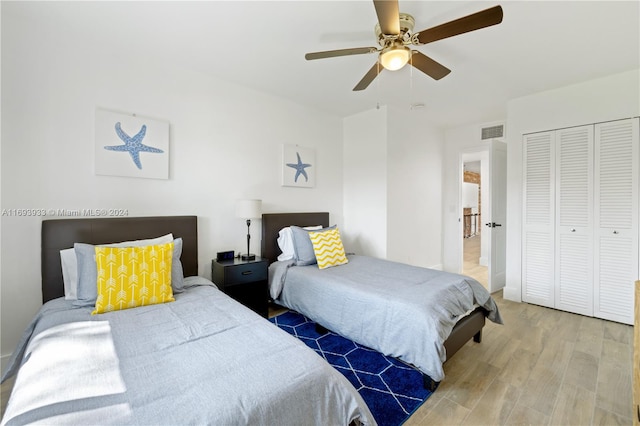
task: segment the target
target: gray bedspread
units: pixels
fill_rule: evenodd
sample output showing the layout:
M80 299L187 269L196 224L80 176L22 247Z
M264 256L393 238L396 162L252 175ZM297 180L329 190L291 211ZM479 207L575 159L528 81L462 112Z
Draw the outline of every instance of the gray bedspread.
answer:
M473 309L475 303L489 311L488 318L497 323L502 323L498 308L488 292L480 283L470 277L363 256L350 255L348 264L321 270L316 265L294 266L292 261L276 262L270 266L270 293L276 302L301 313L325 327L358 343L374 349L386 355L396 357L415 366L436 381L440 381L445 377L442 365L446 358L444 344L458 318Z
M174 302L91 316L91 307L77 307L61 298L46 302L26 331L3 376L2 381L20 369L1 425L44 424L229 425L238 424L289 425L316 424L346 425L357 419L365 424L376 424L366 404L348 381L305 345L213 287L199 285L177 295Z

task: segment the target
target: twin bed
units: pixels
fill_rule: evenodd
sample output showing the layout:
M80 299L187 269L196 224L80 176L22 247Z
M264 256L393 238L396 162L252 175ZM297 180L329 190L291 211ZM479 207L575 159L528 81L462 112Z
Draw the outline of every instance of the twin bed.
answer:
M357 255L348 255L348 263L321 270L317 265L296 265L295 260L276 261L282 250L277 240L281 229L291 226L304 227L318 226L329 227L329 213L286 213L282 214L262 214L262 257L270 261L270 293L276 303L303 314L323 327L358 343L402 360L418 368L423 374L425 386L433 390L444 377L442 364L472 338L479 343L486 317L497 323L502 323L496 304L486 289L474 279L460 275Z
M209 281L197 276L197 218L193 216L169 217L49 220L42 224L42 284L44 305L27 328L1 379L17 374L1 425L14 425L31 423L74 424L376 424L368 408L350 383L305 345L221 292ZM185 277L182 291L174 293L175 301L92 315L93 306L80 306L65 298L59 251L73 246L77 242L99 244L153 238L168 233L183 239L181 262Z
M114 424L375 424L375 419L354 387L338 372L305 345L218 290L210 281L198 276L197 218L193 216L46 220L42 224L42 291L44 304L25 331L1 379L17 376L1 425L33 423ZM322 326L366 346L408 362L423 372L425 386L434 389L443 377L442 363L470 339L480 340L486 317L501 323L495 302L481 285L470 278L351 254L347 264L320 270L317 265L295 266L289 261L277 262L280 251L277 240L280 229L292 226L329 226L329 213L263 214L262 257L269 260L271 293L275 302L304 314ZM60 252L79 242L95 245L152 238L169 233L182 242L181 267L185 278L181 289L174 292L175 301L92 315L93 308L65 298Z

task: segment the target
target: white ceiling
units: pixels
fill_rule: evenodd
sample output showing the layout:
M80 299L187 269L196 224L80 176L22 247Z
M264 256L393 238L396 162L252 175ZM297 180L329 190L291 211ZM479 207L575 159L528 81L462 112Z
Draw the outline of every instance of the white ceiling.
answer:
M389 103L409 110L411 104L424 103L424 116L435 125L448 126L496 121L505 118L507 100L640 67L640 1L530 1L400 1L400 11L413 14L417 31L500 4L504 11L504 20L499 25L421 46L419 50L451 69L449 75L438 82L410 67L394 72L384 71L364 92L352 92L353 88L375 62L376 54L352 56L306 61L303 55L308 52L355 47L376 46L373 30L377 17L372 1L252 1L139 2L2 2L3 21L15 13L76 34L100 47L137 55L206 73L342 116L346 116Z

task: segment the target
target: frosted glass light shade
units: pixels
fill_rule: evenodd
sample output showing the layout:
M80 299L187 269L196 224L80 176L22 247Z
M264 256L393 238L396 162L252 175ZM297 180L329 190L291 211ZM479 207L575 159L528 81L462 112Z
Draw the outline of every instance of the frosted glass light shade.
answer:
M401 69L409 60L411 52L409 48L405 47L392 47L394 48L385 49L380 55L380 62L383 67L389 70L393 71Z
M261 218L262 212L262 200L251 199L249 200L236 200L236 217L244 219L256 219Z

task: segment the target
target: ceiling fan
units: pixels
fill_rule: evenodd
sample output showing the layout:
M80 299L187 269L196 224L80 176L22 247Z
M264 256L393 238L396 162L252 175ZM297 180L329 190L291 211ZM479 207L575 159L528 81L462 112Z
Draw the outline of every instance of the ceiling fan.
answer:
M369 85L384 68L393 71L401 69L408 63L437 81L451 72L448 68L416 50L410 49L409 45L417 46L502 23L503 13L501 6L497 6L418 32L413 32L415 21L411 15L404 13L399 13L398 0L373 0L379 23L375 27L375 31L380 47L370 47L354 48L308 53L304 57L309 60L351 55L375 53L379 54L379 59L352 90L359 91L366 89Z

